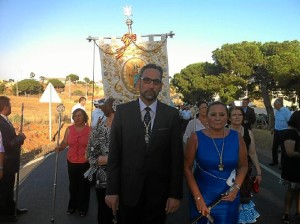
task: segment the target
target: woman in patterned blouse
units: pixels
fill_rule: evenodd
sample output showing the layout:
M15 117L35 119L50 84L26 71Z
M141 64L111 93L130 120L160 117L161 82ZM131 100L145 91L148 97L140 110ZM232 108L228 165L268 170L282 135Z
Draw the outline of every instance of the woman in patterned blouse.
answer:
M112 122L114 118L114 114L116 110L116 106L121 102L112 98L108 98L104 103L104 104L100 106L102 110L107 118L104 122L99 124L93 128L91 133L87 149L87 157L89 161L90 165L90 169L86 173L86 175L91 182L95 176L96 180L96 191L98 203L98 223L105 224L111 224L114 217L111 209L107 206L105 202L106 180L106 166L108 157L110 136L110 131Z

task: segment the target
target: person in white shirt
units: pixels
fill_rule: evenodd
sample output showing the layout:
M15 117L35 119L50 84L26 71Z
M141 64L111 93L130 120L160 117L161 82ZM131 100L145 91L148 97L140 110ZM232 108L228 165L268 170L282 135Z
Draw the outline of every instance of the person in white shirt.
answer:
M184 145L193 132L203 129L205 129L207 125L207 113L208 103L205 101L201 101L196 105L198 105L199 113L198 117L191 120L189 122L187 126L183 136L183 139Z
M91 125L92 127L96 127L99 123L99 122L101 123L105 121L106 119L106 118L103 111L100 109L100 105L103 105L105 99L100 99L102 100L95 100L94 103L95 108L93 112L92 113L92 121Z
M192 118L192 114L188 106L187 106L184 108L183 109L181 113L182 121L182 133L184 133L189 122Z
M84 109L82 110L86 111L85 108L86 100L88 100L84 97L80 97L79 100L79 102L75 105L72 107L71 122L74 123L74 120L72 119L72 115L75 110L79 108Z

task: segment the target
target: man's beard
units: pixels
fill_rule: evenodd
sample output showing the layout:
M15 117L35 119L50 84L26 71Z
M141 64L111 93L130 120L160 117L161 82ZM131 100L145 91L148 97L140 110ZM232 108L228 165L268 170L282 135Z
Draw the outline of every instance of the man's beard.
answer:
M155 100L157 97L158 95L159 94L152 90L148 90L143 93L140 94L146 99L149 100Z

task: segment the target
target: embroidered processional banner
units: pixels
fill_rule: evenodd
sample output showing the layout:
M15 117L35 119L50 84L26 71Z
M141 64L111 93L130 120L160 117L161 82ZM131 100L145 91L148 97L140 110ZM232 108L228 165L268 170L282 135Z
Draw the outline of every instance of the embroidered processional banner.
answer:
M167 35L161 35L159 40L154 41L154 37L149 35L145 42L145 37L138 37L134 34L125 34L121 39L111 38L99 38L100 61L101 60L102 79L105 97L112 97L120 99L124 102L128 102L137 99L139 92L137 84L139 71L145 65L149 63L157 64L163 68L164 72L162 82L163 80L163 85L162 90L158 98L163 102L169 105L170 103L169 78L167 47Z

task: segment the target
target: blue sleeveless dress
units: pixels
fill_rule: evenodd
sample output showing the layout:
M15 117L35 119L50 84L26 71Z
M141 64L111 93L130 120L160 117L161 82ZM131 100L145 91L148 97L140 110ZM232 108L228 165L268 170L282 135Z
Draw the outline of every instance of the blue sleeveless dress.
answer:
M196 154L196 166L194 172L195 179L202 195L208 207L221 193L225 192L230 188L227 184L226 181L229 177L232 171L238 167L239 146L238 133L232 129L225 138L224 142L223 159L224 170L220 172L218 166L220 162L219 155L215 146L211 138L206 135L201 130L196 132L198 139L198 148ZM215 224L234 224L238 223L240 198L239 192L234 202L222 201L211 210L211 216L214 218ZM191 197L190 204L191 220L193 220L200 215L195 205L193 197ZM214 141L220 153L222 149L223 138L215 138ZM207 218L203 217L196 223L201 224L207 224L208 222Z

